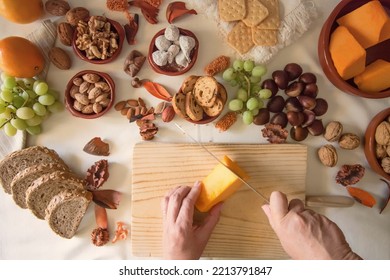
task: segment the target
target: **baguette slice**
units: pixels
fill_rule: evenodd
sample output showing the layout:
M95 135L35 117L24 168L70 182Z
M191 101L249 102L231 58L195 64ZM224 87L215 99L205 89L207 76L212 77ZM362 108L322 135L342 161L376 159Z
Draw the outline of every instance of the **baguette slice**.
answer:
M86 182L75 175L73 173L60 171L56 171L49 174L45 174L40 177L34 181L26 191L26 199L27 205L34 215L40 219L44 219L45 215L45 211L50 202L52 198L65 190L79 190L81 191L85 189Z
M45 219L48 223L51 229L57 234L62 237L70 239L74 236L89 205L92 199L92 193L88 191L84 190L64 190L53 197L50 202L45 211Z
M34 181L40 177L45 174L51 173L55 171L69 171L69 168L61 164L57 163L50 163L48 164L42 163L33 165L17 173L14 177L11 183L12 196L14 200L17 205L24 209L28 208L26 201L26 192L29 187Z
M65 162L61 159L55 151L41 146L32 146L12 153L5 157L0 163L0 183L3 187L6 193L11 194L11 183L15 175L19 172L33 165L41 163L58 163L66 166Z

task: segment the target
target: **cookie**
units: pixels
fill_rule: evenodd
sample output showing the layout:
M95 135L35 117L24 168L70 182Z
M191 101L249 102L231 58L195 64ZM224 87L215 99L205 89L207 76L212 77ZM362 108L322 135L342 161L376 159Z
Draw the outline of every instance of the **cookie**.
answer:
M189 92L186 96L185 108L187 116L193 121L199 121L203 119L203 113L204 111L202 107L196 101L193 93Z
M241 54L244 54L248 52L254 45L253 41L252 40L252 29L244 24L241 20L233 28L229 33L227 36L227 40L228 44Z
M252 29L252 39L256 46L275 46L278 42L278 30L276 29L262 29L257 26L253 28Z
M171 103L172 101L172 105L176 114L183 118L185 118L187 117L186 110L186 95L180 91L173 96Z
M209 107L203 107L204 112L209 116L212 117L218 116L222 111L224 107L224 104L221 98L218 97L214 103L213 106Z
M246 0L219 0L218 2L218 6L219 16L221 20L229 22L231 21L235 21L243 19L246 15L247 11L246 6Z
M279 1L277 0L261 0L263 4L268 10L269 14L267 18L258 25L258 28L265 29L278 29L280 25L279 5Z
M268 9L258 0L247 0L247 12L246 17L242 20L248 27L252 27L256 26L266 19L268 17L269 13Z
M192 91L194 87L197 80L198 80L199 76L194 75L190 75L192 76L187 77L182 84L180 91L185 94Z
M199 78L196 82L193 90L193 94L196 101L200 106L205 107L210 107L214 104L216 97L218 89L218 83L215 78L208 76L204 76Z

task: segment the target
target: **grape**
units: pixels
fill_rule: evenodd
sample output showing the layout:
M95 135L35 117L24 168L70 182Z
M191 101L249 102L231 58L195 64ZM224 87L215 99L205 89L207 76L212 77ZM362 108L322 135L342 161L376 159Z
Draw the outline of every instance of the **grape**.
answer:
M36 115L34 117L25 121L28 126L36 126L41 124L43 120L43 117Z
M19 118L16 118L12 119L10 123L17 129L20 130L25 130L27 127L27 125L25 121Z
M48 105L48 110L53 113L56 113L62 111L63 109L64 108L62 103L58 101L56 101L56 102L49 106Z
M12 102L15 107L18 108L22 107L24 105L25 101L26 100L22 97L18 95L14 95L13 100Z
M0 117L0 128L4 127L3 126L8 120L5 118Z
M48 83L42 82L40 82L36 84L34 83L33 91L34 90L36 94L41 96L46 94L47 93L49 88L47 84Z
M238 71L242 71L244 67L244 61L240 60L236 60L233 62L233 66L234 70Z
M261 77L254 76L252 75L249 79L251 80L249 81L253 84L257 84L260 83L261 79Z
M47 112L47 110L45 106L39 103L34 103L33 107L32 107L36 115L41 116L45 116Z
M33 135L37 135L41 133L41 126L39 125L35 126L31 126L26 128L26 130L29 134Z
M3 85L6 87L4 88L12 89L17 85L16 81L14 77L8 76L10 77L6 77L3 81Z
M27 92L30 98L33 99L37 97L37 94L32 90L28 89L24 92Z
M48 94L53 96L56 100L59 99L60 95L58 91L51 89L49 89L47 93Z
M12 118L13 109L9 108L11 107L6 107L4 111L1 115L1 117L6 119L8 120Z
M6 106L2 104L0 104L0 113L1 115L4 111L5 113L6 107Z
M252 123L253 121L253 113L250 111L245 111L243 114L243 122L248 125Z
M264 101L260 99L258 99L258 107L259 109L264 107Z
M53 104L54 104L55 100L54 96L53 96L49 94L47 94L39 96L38 101L38 102L42 104L42 105L49 106Z
M233 87L237 86L238 84L237 80L232 80L228 82L230 83L229 84Z
M248 72L251 72L255 65L254 66L254 61L250 60L246 60L244 63L244 70Z
M255 108L257 109L251 110L253 116L259 115L258 114L260 109L259 108Z
M1 76L1 80L4 82L6 78L10 77L12 77L4 72L2 72L0 78Z
M242 88L239 88L236 95L237 95L237 99L239 99L243 101L244 102L246 102L248 99L248 94L246 90Z
M228 68L223 72L223 75L222 76L224 80L229 81L233 80L235 79L234 70L233 68Z
M229 102L229 109L232 111L238 111L242 110L243 106L243 101L239 99L234 99Z
M24 79L23 79L25 86L28 89L33 89L33 86L35 82L35 79L31 78L26 78Z
M7 122L4 126L4 131L7 136L13 136L17 133L17 129L9 122Z
M261 89L261 86L257 84L256 85L252 85L251 88L251 94L254 95L258 93Z
M246 103L246 106L248 110L253 110L258 108L259 102L257 98L255 97L251 97L251 99L250 97Z
M268 89L261 89L258 94L261 99L269 99L272 95L272 91Z
M13 99L14 95L12 91L8 89L4 89L0 94L1 99L2 99L7 102L9 103L13 101Z
M263 65L259 65L255 66L252 70L252 76L256 77L260 77L260 78L266 74L267 70L265 66Z
M16 110L16 116L21 119L26 120L33 118L35 115L35 113L33 109L29 107L23 107Z

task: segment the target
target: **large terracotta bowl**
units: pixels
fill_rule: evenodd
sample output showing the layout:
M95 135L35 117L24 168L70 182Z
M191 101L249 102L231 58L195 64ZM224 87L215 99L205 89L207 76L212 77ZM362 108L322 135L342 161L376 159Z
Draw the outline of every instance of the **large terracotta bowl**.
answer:
M367 128L365 135L365 143L364 150L366 158L369 164L374 171L381 176L390 182L390 174L386 173L381 166L376 156L376 150L375 131L378 125L383 121L387 119L390 115L390 107L380 112L372 119Z
M332 33L338 25L336 21L338 18L352 11L371 0L342 0L333 10L324 24L319 37L318 46L318 54L320 63L325 74L331 83L344 92L357 96L376 99L390 97L390 88L380 92L372 93L361 91L354 83L352 79L346 81L341 78L334 65L330 54L329 47L330 37ZM390 62L390 39L377 45L367 49L367 55L366 64L370 64L377 59L381 58ZM381 3L390 15L390 0L380 0Z

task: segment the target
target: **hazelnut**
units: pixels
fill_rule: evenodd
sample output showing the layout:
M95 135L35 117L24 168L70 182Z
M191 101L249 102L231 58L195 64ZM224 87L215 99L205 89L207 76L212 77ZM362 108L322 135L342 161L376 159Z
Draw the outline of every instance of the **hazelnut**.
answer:
M337 141L340 136L342 133L343 127L341 123L337 121L330 121L325 128L324 137L327 141L332 142Z
M383 145L390 145L390 123L386 121L382 121L378 126L375 131L375 139L378 144Z
M350 150L352 150L356 148L360 145L360 140L358 136L354 134L350 133L345 133L340 136L339 142L340 148Z
M387 157L383 159L382 158L381 165L383 169L386 173L390 174L390 157Z
M329 167L333 167L337 164L338 158L338 156L336 150L332 145L328 144L323 146L318 150L318 155L320 160L322 164Z

